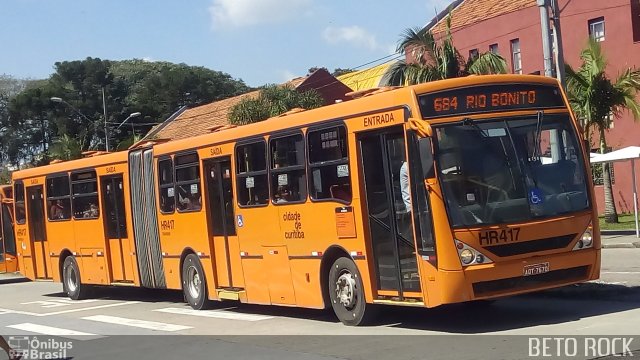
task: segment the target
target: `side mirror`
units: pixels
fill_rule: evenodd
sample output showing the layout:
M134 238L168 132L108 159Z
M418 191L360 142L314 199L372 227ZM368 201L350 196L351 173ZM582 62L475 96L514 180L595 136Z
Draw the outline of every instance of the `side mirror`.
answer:
M425 179L433 178L435 177L434 160L432 149L432 141L430 137L423 137L418 140L418 144L419 156L422 169Z
M428 122L421 119L413 118L409 118L408 123L410 128L416 132L420 138L431 137L433 132L431 126Z

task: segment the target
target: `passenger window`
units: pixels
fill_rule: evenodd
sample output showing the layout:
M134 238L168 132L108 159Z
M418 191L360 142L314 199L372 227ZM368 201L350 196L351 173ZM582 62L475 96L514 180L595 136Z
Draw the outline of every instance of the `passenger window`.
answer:
M193 153L187 155L175 156L175 163L176 198L177 210L180 212L185 212L200 211L202 207L201 189L200 180L200 170L199 159L197 153Z
M98 194L97 181L96 172L94 170L76 173L71 174L72 201L73 215L74 219L84 220L85 219L95 219L99 217Z
M53 177L46 180L47 201L48 217L49 221L69 220L71 217L71 201L69 181L69 175L65 175Z
M265 205L268 201L269 197L268 182L267 176L265 142L263 141L239 146L236 149L237 173L237 182L238 202L241 207Z
M14 190L15 218L17 224L24 224L26 221L25 201L24 186L21 181L19 182L15 182L14 186Z
M277 138L270 140L270 158L271 190L273 203L278 204L293 202L301 202L305 200L307 196L305 164L304 159L304 139L302 134L295 135Z
M310 192L312 200L334 200L347 203L351 201L352 195L348 157L346 130L344 126L340 126L310 131L308 133L309 160L310 174Z
M175 189L173 175L173 160L170 158L159 160L158 165L159 182L160 192L160 211L165 214L173 213L175 209Z

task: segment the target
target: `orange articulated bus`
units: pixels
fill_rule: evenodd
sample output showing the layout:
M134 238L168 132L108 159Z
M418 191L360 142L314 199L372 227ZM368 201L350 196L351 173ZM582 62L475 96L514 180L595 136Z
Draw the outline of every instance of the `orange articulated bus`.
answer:
M260 123L221 130L184 140L142 145L129 150L14 172L17 239L22 270L28 278L60 280L71 299L82 298L91 285L123 285L182 290L188 303L197 310L206 307L210 300L234 300L246 303L322 308L332 307L339 319L347 325L361 324L378 304L433 307L444 304L494 298L597 279L600 271L600 242L587 155L579 127L556 80L538 76L502 75L461 78L361 94L360 98L308 111L293 112Z
M14 272L18 272L18 262L15 244L13 225L13 202L12 187L9 185L0 185L0 273Z

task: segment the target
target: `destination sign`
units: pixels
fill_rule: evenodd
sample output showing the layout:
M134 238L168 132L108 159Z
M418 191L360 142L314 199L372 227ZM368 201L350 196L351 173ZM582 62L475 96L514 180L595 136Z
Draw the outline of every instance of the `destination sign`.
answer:
M492 84L489 85L461 88L426 94L418 96L420 107L423 118L430 118L447 116L517 110L534 109L561 108L565 106L559 88L555 86L535 84Z

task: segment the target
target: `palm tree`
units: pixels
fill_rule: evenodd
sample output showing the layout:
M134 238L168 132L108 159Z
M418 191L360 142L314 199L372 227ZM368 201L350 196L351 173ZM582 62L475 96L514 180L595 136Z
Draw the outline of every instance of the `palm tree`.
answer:
M230 123L236 125L243 125L265 120L270 117L275 117L295 108L310 109L316 108L324 105L325 100L316 90L309 90L300 92L293 87L288 85L268 85L263 87L258 96L254 98L245 98L231 108L228 117Z
M582 64L576 71L570 65L566 66L568 96L573 109L576 114L582 121L586 139L590 141L592 128L599 136L600 153L604 153L607 149L606 130L610 128L613 117L612 115L619 116L625 109L630 111L636 121L640 119L640 104L636 99L636 95L640 88L640 71L628 68L613 82L609 78L606 73L607 62L602 52L599 42L591 39L586 47L581 53ZM618 222L618 218L614 200L609 167L610 163L603 163L603 180L605 200L605 221L609 223Z
M77 159L82 157L82 146L80 142L76 139L66 134L64 134L53 142L49 149L49 153L51 158L59 160L70 160Z
M472 75L506 73L507 66L504 58L492 52L487 52L472 56L465 60L454 45L451 32L451 15L446 20L446 30L444 36L439 43L428 29L419 27L406 29L402 35L397 47L397 52L404 55L408 55L409 61L401 60L392 65L385 79L388 85L409 85L444 79Z

